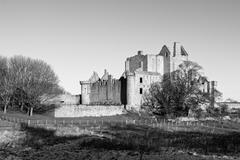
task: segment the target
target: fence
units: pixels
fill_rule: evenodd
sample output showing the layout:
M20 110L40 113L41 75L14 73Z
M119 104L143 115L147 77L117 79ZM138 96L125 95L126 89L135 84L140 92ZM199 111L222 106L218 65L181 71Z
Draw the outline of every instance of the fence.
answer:
M30 126L36 127L39 126L47 128L51 128L56 129L60 127L67 127L65 126L71 127L75 126L87 128L90 127L96 127L101 128L118 125L121 126L125 126L130 125L148 127L162 129L169 131L183 131L187 132L196 131L201 131L214 133L217 132L240 132L240 124L232 122L228 124L227 122L201 121L169 121L165 119L159 120L154 119L136 120L128 120L130 119L122 120L115 120L99 119L95 120L83 119L72 119L68 120L64 119L27 119L12 117L10 116L0 115L0 119L10 122L14 122L14 128L19 128L21 123Z

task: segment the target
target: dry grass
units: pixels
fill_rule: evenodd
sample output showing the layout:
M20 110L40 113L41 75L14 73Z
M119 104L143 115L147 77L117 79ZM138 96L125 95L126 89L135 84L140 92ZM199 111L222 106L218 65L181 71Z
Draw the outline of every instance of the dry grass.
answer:
M101 159L144 159L148 160L157 159L189 159L193 160L208 159L224 159L223 156L228 156L239 157L240 149L240 133L227 130L223 132L215 129L213 132L207 128L202 128L198 126L192 127L194 126L179 125L180 128L188 128L186 129L176 131L174 126L169 129L169 126L160 128L156 128L148 125L128 124L122 122L133 120L152 121L151 117L141 117L132 113L126 115L107 117L92 117L80 118L48 119L66 123L55 127L54 124L48 124L48 127L53 129L45 129L46 125L42 128L38 126L27 126L26 124L22 125L22 130L26 133L26 137L20 148L9 148L0 149L0 156L6 157L13 156L23 159L37 159L41 160L46 159L90 159L94 160ZM238 129L240 124L228 122L224 124L208 121L204 122L219 128ZM14 114L7 114L10 116L22 117L27 120L26 116ZM44 116L42 117L32 117L34 121L40 118L45 122ZM212 155L218 155L221 157L215 157ZM89 123L89 121L97 123ZM73 135L70 133L77 133Z
M129 160L134 159L144 159L148 160L161 159L187 159L191 160L210 159L224 159L223 156L232 156L239 157L240 149L240 133L215 134L199 132L171 132L162 130L157 128L153 128L146 126L139 126L130 124L128 125L121 125L110 125L106 128L100 130L92 128L94 132L102 135L103 136L89 135L84 134L76 136L57 136L54 130L36 127L29 127L23 124L22 128L26 133L26 137L24 142L20 148L8 148L3 152L9 153L6 157L11 155L23 159L37 159L41 160L46 159L89 159L93 160L102 159L106 160L110 159L114 159L118 160L123 159ZM64 129L72 128L69 126ZM213 156L214 155L219 155L219 157ZM203 155L209 155L207 156L201 156Z

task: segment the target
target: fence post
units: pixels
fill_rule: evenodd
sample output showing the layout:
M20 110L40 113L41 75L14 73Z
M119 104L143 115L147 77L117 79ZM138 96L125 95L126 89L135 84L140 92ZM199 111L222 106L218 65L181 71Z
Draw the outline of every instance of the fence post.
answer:
M178 129L177 126L178 128L177 120L175 123L175 131L179 130Z

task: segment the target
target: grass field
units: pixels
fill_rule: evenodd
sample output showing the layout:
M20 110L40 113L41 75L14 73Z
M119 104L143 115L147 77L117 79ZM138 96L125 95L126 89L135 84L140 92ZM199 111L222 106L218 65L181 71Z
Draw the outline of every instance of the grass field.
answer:
M0 118L6 120L19 124L22 123L28 123L28 125L37 126L46 126L54 128L68 126L76 126L82 128L90 128L98 126L99 127L104 128L104 126L114 125L131 124L139 125L164 129L166 130L183 131L189 132L198 131L214 133L240 132L240 123L229 121L218 121L202 120L194 122L188 121L190 122L170 121L166 119L156 119L146 114L142 114L140 117L138 114L130 112L126 114L122 115L111 116L99 117L90 117L68 118L57 118L41 115L34 114L36 115L30 117L25 114L15 112L11 113L4 114L0 112Z
M37 159L41 160L46 159L90 159L94 160L101 159L160 159L189 159L193 160L204 159L224 159L222 156L239 157L240 149L240 133L214 134L198 132L170 132L154 128L143 126L130 125L114 126L109 126L109 128L103 131L98 130L102 136L90 135L68 136L56 136L54 130L49 130L42 128L29 127L23 125L22 128L26 133L26 138L19 147L11 148L5 147L0 154L5 153L5 156L14 155L17 157L24 159ZM212 156L214 155L218 155L220 157Z
M65 125L60 125L58 129L61 129L70 132L74 129L78 128L80 130L91 130L96 134L86 134L89 132L72 136L74 135L57 136L55 128L46 129L44 125L40 126L28 126L27 123L21 123L21 129L26 133L26 137L21 145L13 147L2 147L0 150L0 157L8 158L11 157L22 159L37 159L41 160L46 159L90 159L95 160L100 159L104 160L113 159L119 160L120 159L144 159L148 160L161 159L183 159L181 160L189 159L193 160L208 159L227 159L240 157L240 133L233 130L238 129L239 124L228 122L223 123L205 122L212 126L223 128L224 132L215 128L213 133L210 128L196 126L196 124L189 125L178 124L180 128L188 128L181 130L174 130L174 126L159 127L148 125L140 125L136 123L121 123L124 122L133 120L148 121L154 121L150 116L140 117L136 114L130 113L126 115L107 117L98 117L100 118L89 117L72 119L72 118L55 119L48 117L35 115L35 117L31 117L31 120L40 120L38 119L53 121L57 120L60 122L65 121ZM19 114L8 114L8 116L15 116L15 118L21 118L28 120L27 116ZM87 121L101 122L95 125L90 123L87 126ZM101 125L101 124L105 119L107 121ZM117 123L109 123L114 121ZM168 122L164 124L170 124Z

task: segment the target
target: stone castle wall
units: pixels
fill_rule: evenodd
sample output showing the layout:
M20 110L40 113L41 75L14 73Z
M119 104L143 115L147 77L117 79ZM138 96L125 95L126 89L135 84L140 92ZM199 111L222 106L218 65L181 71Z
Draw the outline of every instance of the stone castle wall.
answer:
M92 117L109 116L125 114L125 111L124 106L112 106L96 105L90 106L92 105L62 105L62 106L54 110L54 117L89 117L94 116Z
M92 77L87 81L81 81L82 89L81 104L93 104L97 105L112 104L122 104L132 106L140 106L143 102L143 95L149 88L151 84L157 81L161 81L164 74L169 73L176 70L183 61L188 59L188 55L184 48L179 43L175 42L174 43L173 51L164 45L158 55L149 54L143 55L143 51L138 51L138 54L128 58L125 62L125 71L122 77L118 80L114 79L105 70L105 72L102 78L93 75L94 79Z
M125 67L125 71L128 71L133 72L137 70L146 71L147 71L147 57L146 55L142 55L142 52L140 51L139 50L138 55L136 55L127 59L126 62L127 63L129 64L125 66L128 66L126 67Z
M53 104L57 104L72 105L76 105L80 104L81 100L81 96L79 95L63 94L62 94L51 98L44 102L41 103L45 104L49 104L48 105Z
M109 79L106 81L98 81L92 84L91 83L90 90L90 104L122 104L121 101L121 81L119 80L113 79Z
M135 72L135 73L132 77L128 76L129 82L128 80L128 85L131 87L128 87L128 95L129 105L134 105L139 106L143 104L144 102L144 101L143 97L145 92L148 92L148 90L150 87L152 83L161 81L162 77L161 74L153 72L142 72L138 71L140 72Z

